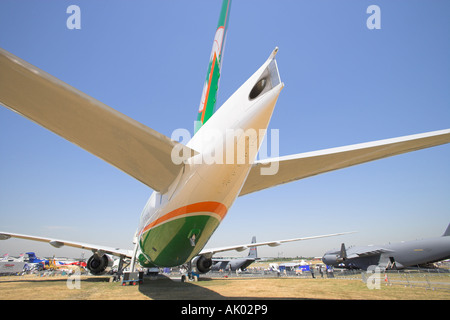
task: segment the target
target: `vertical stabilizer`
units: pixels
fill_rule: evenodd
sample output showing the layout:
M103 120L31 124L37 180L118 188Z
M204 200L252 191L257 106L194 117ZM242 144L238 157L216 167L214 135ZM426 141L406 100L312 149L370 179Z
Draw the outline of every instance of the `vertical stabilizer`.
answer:
M31 263L37 262L35 261L38 260L34 252L28 252L26 253L28 256L28 261Z
M342 262L346 260L347 258L347 254L346 250L345 245L344 243L341 244L341 248L339 254L339 255L336 260L338 262Z
M212 49L207 73L202 93L200 104L198 111L197 120L195 123L194 133L196 133L201 126L211 117L214 112L219 83L221 68L223 60L223 55L228 25L229 15L231 4L231 0L224 0L222 6L218 24L215 35Z
M450 224L449 224L446 230L443 235L444 236L450 236Z
M256 260L257 256L257 247L252 247L249 249L249 253L248 257L251 258L255 258ZM252 243L256 243L256 238L257 237L253 236L251 244Z

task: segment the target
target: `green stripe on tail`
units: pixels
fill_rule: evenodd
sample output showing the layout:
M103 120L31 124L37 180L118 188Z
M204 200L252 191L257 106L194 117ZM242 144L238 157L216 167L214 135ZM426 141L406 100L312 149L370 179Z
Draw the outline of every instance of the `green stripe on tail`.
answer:
M213 45L208 68L197 117L197 121L195 123L194 133L196 133L201 126L206 123L209 118L211 117L215 110L214 109L216 101L219 84L220 74L227 30L228 26L229 15L231 4L231 0L224 0L222 6L218 24L214 39Z

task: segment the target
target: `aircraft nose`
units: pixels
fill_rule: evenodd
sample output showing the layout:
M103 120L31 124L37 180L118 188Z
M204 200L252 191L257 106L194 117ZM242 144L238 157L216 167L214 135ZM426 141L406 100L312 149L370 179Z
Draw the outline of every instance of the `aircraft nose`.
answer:
M323 263L325 263L327 265L331 265L335 263L336 263L336 257L335 255L325 254L322 259Z

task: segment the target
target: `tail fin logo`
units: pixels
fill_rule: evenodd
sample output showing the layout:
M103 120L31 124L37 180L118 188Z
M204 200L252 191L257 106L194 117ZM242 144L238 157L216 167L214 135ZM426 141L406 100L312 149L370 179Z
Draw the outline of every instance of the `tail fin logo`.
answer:
M221 61L221 51L223 43L223 38L225 30L223 26L218 28L215 35L212 49L210 57L210 64L215 62L216 58L218 58L219 62L219 67L220 69ZM207 77L203 89L200 106L199 107L199 113L204 112L202 111L206 108L208 88L209 88L211 83L210 81L211 77ZM210 72L211 74L211 70L209 70Z
M221 51L223 44L223 39L225 30L226 29L222 26L217 29L214 39L213 46L210 58L210 60L214 58L214 55L219 58L219 64L220 66L221 55Z
M203 88L200 104L198 110L198 114L194 129L196 133L200 127L213 115L219 85L220 71L221 71L223 50L226 37L227 24L229 17L228 13L230 8L231 0L224 0L222 4L221 12L217 29L214 38L207 74Z

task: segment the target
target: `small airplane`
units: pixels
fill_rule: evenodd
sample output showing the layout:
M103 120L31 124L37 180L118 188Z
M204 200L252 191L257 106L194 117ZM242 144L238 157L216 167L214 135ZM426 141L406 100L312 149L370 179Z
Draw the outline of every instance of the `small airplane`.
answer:
M54 257L50 259L41 259L36 256L35 252L27 252L28 258L26 258L27 262L31 264L36 266L41 267L44 269L52 269L63 268L68 267L66 268L86 267L86 262L82 261L61 261L57 259Z
M213 264L210 271L221 271L219 270L228 271L245 270L246 268L258 259L257 254L257 247L252 247L249 249L249 253L247 257L239 258L224 259L220 258L212 258ZM252 244L256 243L256 238L255 235L252 239Z
M63 265L70 266L76 266L85 268L87 265L88 264L84 261L75 261L73 262L66 263Z
M341 249L326 252L321 260L327 265L338 266L343 266L347 268L354 268L367 270L369 266L376 266L385 269L402 269L408 267L425 265L450 258L450 223L444 234L440 237L389 244L378 246L369 246L353 247L346 249L344 243L341 244Z
M71 262L66 262L58 261L57 259L53 258L48 260L48 265L45 266L45 269L56 270L75 270L73 271L79 270L86 267L86 263L84 262L79 261Z
M21 262L25 260L24 259L25 254L20 254L18 258L10 257L8 253L7 253L3 255L3 256L0 260L1 261L17 262Z
M42 270L49 266L49 259L41 259L36 256L35 252L26 252L27 258L26 256L25 260L29 265L38 270Z
M49 263L49 259L41 259L36 256L35 252L28 252L26 253L28 257L27 260L30 263L36 263L44 265L48 265Z
M231 0L223 0L198 111L194 137L185 144L175 141L104 104L10 53L0 48L0 104L64 138L118 168L154 190L142 212L131 250L1 231L0 239L19 238L50 243L55 247L69 246L93 251L86 265L92 274L102 274L110 270L113 260L110 255L131 260L131 271L135 268L136 259L144 268L186 265L190 277L193 268L203 274L211 269L213 255L219 252L234 250L240 251L263 245L276 246L282 243L346 234L341 233L207 249L203 249L237 198L261 190L327 172L400 154L443 144L450 142L450 129L443 130L329 149L260 160L256 158L267 130L279 95L285 84L281 81L276 60L277 47L257 71L215 112L215 106L223 60L223 52L230 14Z

